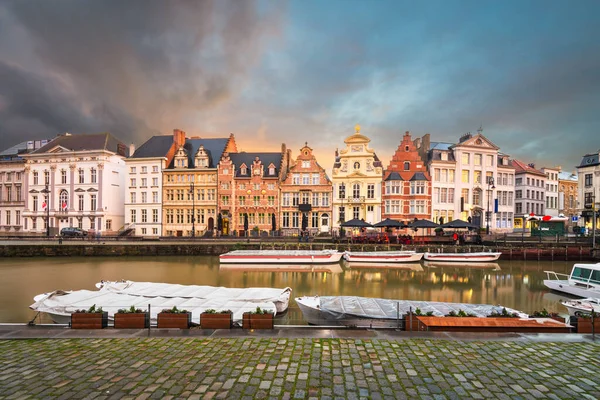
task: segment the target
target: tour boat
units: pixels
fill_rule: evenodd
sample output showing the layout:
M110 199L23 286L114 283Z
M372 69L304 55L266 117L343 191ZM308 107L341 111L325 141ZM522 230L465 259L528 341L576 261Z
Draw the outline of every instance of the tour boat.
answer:
M463 253L433 253L427 252L423 254L424 260L431 261L456 262L490 262L498 260L502 253L500 252L485 252Z
M557 273L553 271L543 271L547 274L547 278L543 284L550 289L570 294L575 296L587 298L600 298L600 263L594 264L575 264L570 274Z
M85 290L69 291L58 290L50 293L41 294L34 297L35 303L30 306L32 310L48 313L55 323L69 323L71 314L80 309L88 309L93 305L107 311L111 320L119 309L128 308L132 306L147 310L150 305L151 319L154 323L158 313L164 309L169 309L175 306L180 309L186 309L192 313L192 321L199 322L200 315L205 309L225 310L230 309L233 313L234 321L241 320L243 312L254 310L258 307L280 314L287 310L291 293L291 288L278 289L268 288L234 288L143 282L122 281L118 282L103 281L95 285L100 289L96 291Z
M424 301L398 300L349 296L307 296L296 298L295 300L303 314L305 320L312 325L362 327L399 328L402 316L419 309L423 315L431 312L433 316L444 316L453 311L457 313L461 310L468 314L478 317L486 317L494 313L502 313L505 307L482 304L455 303ZM506 307L507 312L511 314L516 313L522 318L528 318L527 314Z
M413 251L385 251L363 252L356 252L348 251L344 253L344 259L349 262L359 262L363 263L367 262L382 263L380 262L391 263L416 262L423 258L423 253L417 253Z
M437 268L450 267L456 268L458 267L462 268L481 269L488 269L492 270L497 271L501 270L500 265L496 262L468 262L463 264L452 261L424 261L424 266Z
M600 298L586 298L579 300L573 300L561 301L561 304L567 308L570 316L574 316L589 315L593 310L596 314L600 314Z
M343 253L336 250L236 250L220 255L220 263L247 263L266 264L270 263L281 264L289 264L294 263L305 264L336 263L340 261Z

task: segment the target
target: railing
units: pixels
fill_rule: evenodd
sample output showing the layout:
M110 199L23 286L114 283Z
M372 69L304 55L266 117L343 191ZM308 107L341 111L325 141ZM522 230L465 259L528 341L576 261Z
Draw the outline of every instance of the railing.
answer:
M567 274L557 273L554 271L542 271L547 274L547 280L565 280L559 278L559 275L562 276L566 277L567 279L571 276ZM554 278L551 277L553 274Z
M361 203L365 201L365 197L363 196L359 197L350 197L347 199L349 203Z

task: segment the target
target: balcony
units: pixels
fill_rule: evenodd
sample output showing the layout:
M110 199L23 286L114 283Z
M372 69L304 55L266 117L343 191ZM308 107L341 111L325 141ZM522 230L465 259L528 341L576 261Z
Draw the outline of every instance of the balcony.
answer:
M348 203L363 203L365 201L365 197L363 196L359 197L350 197L346 200L348 200Z

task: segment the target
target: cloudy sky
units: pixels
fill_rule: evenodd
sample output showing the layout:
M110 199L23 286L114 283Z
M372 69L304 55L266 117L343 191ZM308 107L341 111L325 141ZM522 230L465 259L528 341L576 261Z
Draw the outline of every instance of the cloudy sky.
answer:
M234 133L242 150L278 150L284 141L296 154L306 140L315 150L321 164L330 169L334 151L358 122L386 164L408 129L415 137L430 132L433 141L457 142L459 136L483 126L484 134L509 155L540 165L560 165L571 171L583 154L600 149L600 1L587 1L380 1L231 1L49 1L9 0L0 2L0 147L5 148L24 140L50 138L62 132L81 133L108 131L127 143L141 144L153 134L167 134L177 127L192 135L215 137Z

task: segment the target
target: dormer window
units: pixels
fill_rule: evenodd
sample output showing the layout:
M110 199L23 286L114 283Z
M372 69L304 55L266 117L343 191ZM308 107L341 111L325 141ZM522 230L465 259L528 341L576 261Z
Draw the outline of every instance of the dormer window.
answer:
M188 159L187 154L183 147L180 147L175 156L175 167L178 168L187 168L188 166Z
M441 154L441 160L446 161L448 160L448 156L447 153L443 152Z
M270 167L269 170L269 175L275 175L275 169L274 167Z
M200 145L195 155L195 164L196 168L204 168L208 167L209 164L208 155L205 150L203 146L204 145Z
M246 166L242 166L241 169L241 173L242 175L246 175L247 173L247 168Z

